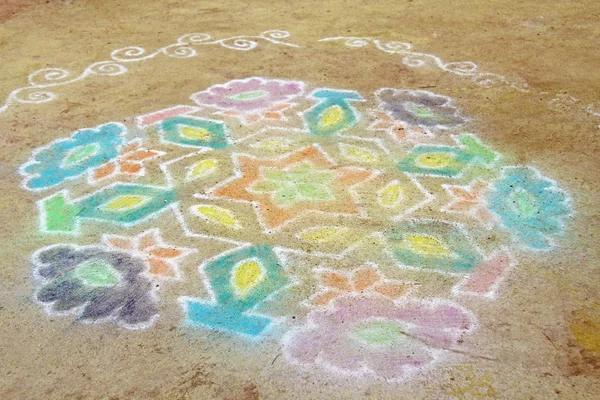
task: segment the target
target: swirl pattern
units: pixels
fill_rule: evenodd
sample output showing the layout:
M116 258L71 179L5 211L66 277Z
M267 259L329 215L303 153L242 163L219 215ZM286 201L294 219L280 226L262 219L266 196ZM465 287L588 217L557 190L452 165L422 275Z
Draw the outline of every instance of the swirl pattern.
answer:
M320 39L321 42L332 41L343 41L347 47L364 47L372 42L378 49L391 54L398 54L403 55L402 63L411 68L419 68L431 65L436 67L444 71L457 75L470 77L475 84L482 87L491 87L503 84L510 86L517 90L524 92L529 92L528 86L525 82L512 81L501 75L493 73L480 71L478 65L471 61L445 62L435 55L413 51L410 43L394 41L386 42L377 39L366 37L331 37Z
M12 105L18 103L36 104L55 100L59 95L49 90L39 90L65 85L82 80L91 75L115 76L126 73L128 69L123 63L139 62L153 58L160 54L175 58L189 58L197 56L199 52L191 46L202 45L219 45L225 48L240 51L248 51L257 47L261 41L293 47L299 47L298 45L283 41L291 36L290 32L278 30L269 30L255 36L238 36L220 39L213 39L211 35L204 33L189 33L178 38L176 42L160 48L152 52L138 46L130 46L114 50L110 54L110 60L99 61L91 64L77 76L70 71L62 68L45 68L35 71L29 75L26 86L15 89L9 93L4 103L0 108L0 113L4 112Z

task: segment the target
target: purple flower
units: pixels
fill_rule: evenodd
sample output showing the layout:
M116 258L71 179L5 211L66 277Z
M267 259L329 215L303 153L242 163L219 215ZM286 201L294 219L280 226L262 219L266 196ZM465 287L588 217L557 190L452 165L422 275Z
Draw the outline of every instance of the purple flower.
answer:
M404 297L395 301L383 296L363 296L347 295L334 300L328 308L311 311L308 315L306 326L288 331L283 341L286 356L292 361L302 364L316 364L334 371L359 374L367 372L391 380L398 380L415 371L426 367L436 359L445 350L455 348L462 335L473 329L475 324L472 314L450 301L439 299L431 299L427 300Z
M463 124L466 120L461 116L452 103L452 100L448 97L421 90L414 91L410 90L385 88L377 90L376 95L380 102L380 107L387 113L396 120L404 123L411 127L419 127L423 129L437 128L440 129L448 129Z
M191 96L192 100L201 105L206 105L229 110L234 110L245 113L251 113L266 110L277 104L286 102L300 95L304 92L304 83L296 81L270 80L255 77L242 80L233 80L225 84L213 86L204 91L196 93Z

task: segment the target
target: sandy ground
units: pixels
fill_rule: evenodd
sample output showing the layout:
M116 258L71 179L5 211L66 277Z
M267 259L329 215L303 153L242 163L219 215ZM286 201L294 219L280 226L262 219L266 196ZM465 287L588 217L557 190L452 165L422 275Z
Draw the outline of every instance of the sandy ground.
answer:
M598 136L600 120L598 50L600 5L595 1L510 2L506 1L298 1L292 2L254 1L8 1L0 3L0 97L8 99L0 114L2 184L0 241L3 246L0 273L0 397L10 399L192 399L449 398L486 399L597 398L600 390L600 306L598 264ZM207 257L226 251L226 246L200 243L184 235L172 216L144 222L130 230L106 224L86 225L79 236L42 232L37 201L58 191L39 192L27 190L18 168L32 158L32 151L77 130L114 121L133 127L133 117L182 104L190 105L190 95L220 83L256 76L305 82L309 89L323 87L351 90L370 96L379 88L424 89L450 97L463 115L470 117L467 130L504 156L507 165L530 165L554 181L571 200L572 213L564 220L563 235L555 237L555 247L546 252L513 251L519 264L511 270L493 300L449 295L453 281L444 275L429 274L422 278L387 266L370 247L328 267L350 271L365 262L376 261L392 280L421 280L420 302L425 296L448 297L476 315L479 323L464 354L418 370L411 377L347 376L320 364L299 369L286 354L279 330L257 341L213 330L181 326L184 316L177 299L185 295L203 298L210 296L196 269ZM181 262L183 281L160 287L159 319L148 329L129 330L111 323L86 324L78 322L76 315L57 315L36 300L40 280L34 276L34 251L53 244L99 245L103 234L132 236L158 226L166 243L199 250ZM194 46L196 57L183 58L161 53L145 60L121 62L128 70L118 75L91 73L68 83L96 62L109 59L114 50L138 45L150 54L191 32L204 32L216 39L258 35L274 28L291 33L280 41L297 44L297 48L258 38L256 48L243 52L220 44ZM305 320L309 310L296 305L318 291L311 270L323 262L307 257L288 269L306 285L277 300L271 315L288 317L282 326L290 328ZM371 41L363 47L347 47L343 40L318 41L339 36L408 42L426 63L412 68L402 54L383 51ZM28 75L40 69L59 67L73 74L53 81L35 75L32 82L52 85L13 92L28 85ZM496 74L491 88L480 83L484 77L446 63L468 60L477 64L479 72ZM89 194L82 177L58 188L72 190L72 198ZM150 184L160 171L155 161L149 160L147 177ZM423 210L419 217L437 218L433 211ZM242 224L254 214L249 211L241 219ZM272 245L286 245L274 238ZM259 234L250 230L246 239Z

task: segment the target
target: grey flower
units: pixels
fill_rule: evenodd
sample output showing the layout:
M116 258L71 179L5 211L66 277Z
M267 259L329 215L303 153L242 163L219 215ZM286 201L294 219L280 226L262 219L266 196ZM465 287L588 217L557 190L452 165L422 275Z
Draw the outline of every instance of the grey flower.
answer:
M136 258L124 253L94 246L78 246L66 244L61 244L40 249L34 254L33 259L36 275L44 281L36 294L37 300L48 305L47 311L60 313L69 312L78 313L78 320L91 322L108 319L112 319L129 328L138 328L150 326L157 315L157 301L150 278L144 274L145 268L144 260Z
M436 127L440 129L447 129L464 123L465 119L461 116L453 105L451 99L445 96L439 95L426 91L415 91L385 88L377 91L376 94L384 111L397 120L405 123L410 126L417 126L425 129Z

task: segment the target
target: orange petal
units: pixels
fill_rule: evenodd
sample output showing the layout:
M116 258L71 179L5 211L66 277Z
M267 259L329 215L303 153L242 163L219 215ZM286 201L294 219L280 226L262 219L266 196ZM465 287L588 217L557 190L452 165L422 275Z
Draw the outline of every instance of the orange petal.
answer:
M376 117L383 121L391 122L395 122L395 120L389 115L385 112L380 111L376 111L374 114Z
M154 275L167 276L174 276L174 272L170 265L165 261L157 258L151 257L148 261L150 268L150 273Z
M477 181L472 187L472 193L478 197L480 197L482 193L484 193L488 188L488 183L480 181Z
M389 282L380 284L373 288L373 290L388 297L393 298L397 298L407 294L410 289L415 286L411 284L401 283Z
M475 200L476 196L475 196L468 190L459 186L449 186L448 189L453 197L455 197L467 200Z
M118 237L110 237L107 239L107 243L111 246L115 248L117 248L125 250L134 250L134 245L132 240L126 238Z
M263 114L265 118L273 120L279 120L283 119L283 114L279 113L281 112L276 112L268 111Z
M400 139L406 137L406 131L404 127L400 126L395 126L392 128L395 136Z
M483 223L488 226L492 226L494 222L495 221L494 216L489 210L483 207L477 209L474 215L479 220Z
M133 151L141 146L141 142L136 140L126 145L121 152L124 155Z
M155 245L156 241L153 233L149 232L139 238L139 249L141 250L145 250L150 247Z
M316 295L312 298L311 298L310 302L315 305L325 305L327 304L336 297L340 295L342 293L335 291L327 291Z
M411 131L412 134L421 135L427 135L427 134L424 129L420 128L412 128Z
M120 163L120 171L127 174L135 175L139 174L142 169L142 168L141 164L124 161Z
M228 116L237 116L241 114L241 112L234 110L227 110L220 112L220 114Z
M374 268L364 268L356 271L353 276L352 279L354 286L355 290L361 291L367 288L381 280L379 276Z
M479 203L477 202L466 200L461 200L456 202L455 202L448 206L448 209L453 211L462 212L467 211L479 205Z
M320 275L320 279L322 283L326 286L344 291L351 291L351 286L349 280L343 275L332 272L325 272Z
M124 161L125 160L134 161L140 161L157 156L159 153L155 151L151 150L144 149L140 149L123 156Z
M175 248L165 247L156 247L150 251L150 254L159 258L174 258L180 256L183 252Z
M372 129L377 130L383 130L388 129L392 126L389 122L381 121L377 121L372 125Z
M287 103L284 103L276 105L268 110L269 111L277 111L281 112L293 107L293 104Z
M245 122L251 124L259 122L262 118L261 114L251 114L253 115L249 115L244 118Z
M108 163L98 168L94 171L93 178L97 180L107 177L111 175L115 172L116 168L116 167L115 163L111 162Z

